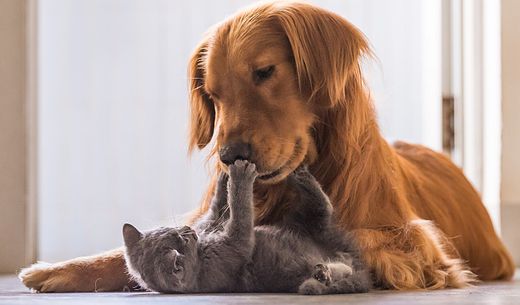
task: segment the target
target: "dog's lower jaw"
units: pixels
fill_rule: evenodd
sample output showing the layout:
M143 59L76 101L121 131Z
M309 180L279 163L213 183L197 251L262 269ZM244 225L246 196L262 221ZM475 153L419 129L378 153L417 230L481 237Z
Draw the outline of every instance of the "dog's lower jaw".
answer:
M288 159L283 165L276 170L259 176L257 179L257 181L263 184L275 184L280 182L286 179L286 177L299 167L300 165L308 160L308 150L311 145L303 142L305 141L301 138L298 138L295 143L292 155Z

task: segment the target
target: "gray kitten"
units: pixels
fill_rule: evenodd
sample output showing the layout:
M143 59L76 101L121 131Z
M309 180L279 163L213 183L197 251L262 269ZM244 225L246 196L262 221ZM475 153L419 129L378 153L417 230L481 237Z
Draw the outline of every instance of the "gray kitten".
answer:
M281 223L254 227L253 184L257 174L255 165L243 160L238 160L229 167L229 176L221 174L210 208L193 229L187 226L180 228L162 228L142 233L130 224L124 224L123 232L126 249L126 260L129 272L142 287L161 292L298 292L304 294L321 294L365 292L371 287L370 275L357 256L351 240L342 232L334 227L331 221L332 206L318 183L306 168L300 168L288 177L288 182L295 187L300 195L300 202Z

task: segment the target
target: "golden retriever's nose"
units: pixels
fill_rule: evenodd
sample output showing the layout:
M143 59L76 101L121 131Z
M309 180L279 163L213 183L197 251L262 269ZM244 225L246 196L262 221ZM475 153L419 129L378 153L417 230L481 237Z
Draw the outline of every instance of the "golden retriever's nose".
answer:
M251 145L248 143L236 142L225 145L219 150L219 154L221 161L227 165L233 164L237 160L248 160L251 156Z

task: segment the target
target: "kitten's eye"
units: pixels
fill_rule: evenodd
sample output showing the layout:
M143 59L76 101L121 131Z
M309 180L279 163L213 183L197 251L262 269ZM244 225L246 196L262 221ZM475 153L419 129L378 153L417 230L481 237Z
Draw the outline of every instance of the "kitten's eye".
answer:
M270 78L273 74L275 70L275 66L273 65L272 65L259 69L253 71L253 78L256 84L257 83L258 84Z

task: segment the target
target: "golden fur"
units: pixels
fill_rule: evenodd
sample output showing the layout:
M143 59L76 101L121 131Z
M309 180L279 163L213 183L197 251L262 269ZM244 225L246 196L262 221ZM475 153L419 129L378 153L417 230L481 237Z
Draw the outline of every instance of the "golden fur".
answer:
M336 217L341 226L353 233L362 250L364 259L374 272L378 284L393 289L434 289L448 287L463 287L475 280L475 273L480 280L511 279L515 268L510 256L495 232L490 219L478 195L461 171L446 157L421 146L400 143L390 146L382 137L378 128L372 103L363 81L359 62L370 50L362 33L338 15L310 5L291 2L276 2L258 5L241 12L212 29L197 48L189 64L191 95L191 123L190 148L201 148L211 143L214 155L224 145L238 141L249 143L253 150L251 158L262 175L277 174L258 181L255 186L257 224L269 223L281 218L292 205L298 204L292 191L284 182L284 178L302 163L307 163L333 202ZM118 287L105 287L112 290L127 283L122 256L117 251L110 254L73 260L59 265L29 267L20 276L27 286L43 291L90 291L94 280L110 276L119 276ZM255 81L254 74L271 66L275 68L271 77ZM198 215L206 210L214 188L212 181ZM216 173L227 168L220 162L216 162ZM83 279L77 281L77 266L81 266Z
M494 231L489 217L478 195L459 169L446 157L421 146L398 143L391 148L381 136L375 118L374 109L364 85L359 63L361 57L369 51L367 41L356 28L337 15L306 4L296 3L277 3L259 6L235 16L210 33L192 59L192 115L193 121L191 140L192 146L202 147L209 143L215 126L218 130L215 147L239 140L252 144L254 153L253 158L267 173L281 166L288 168L273 181L257 183L257 223L269 223L284 215L284 210L290 208L291 196L281 180L299 164L303 156L294 161L294 150L285 150L280 143L293 143L295 138L303 138L303 149L311 169L330 197L341 225L355 234L368 264L373 268L378 282L384 286L398 289L460 287L474 280L471 270L483 280L511 278L514 268L511 258ZM255 61L260 57L267 64L277 64L285 55L286 61L276 67L280 74L273 76L272 84L257 86L247 81L249 70L239 67L245 63L257 68ZM207 208L209 194L203 204L202 212ZM218 90L216 99L207 94ZM220 67L213 67L212 62L218 62ZM239 81L227 82L228 77ZM279 160L274 165L268 160Z

